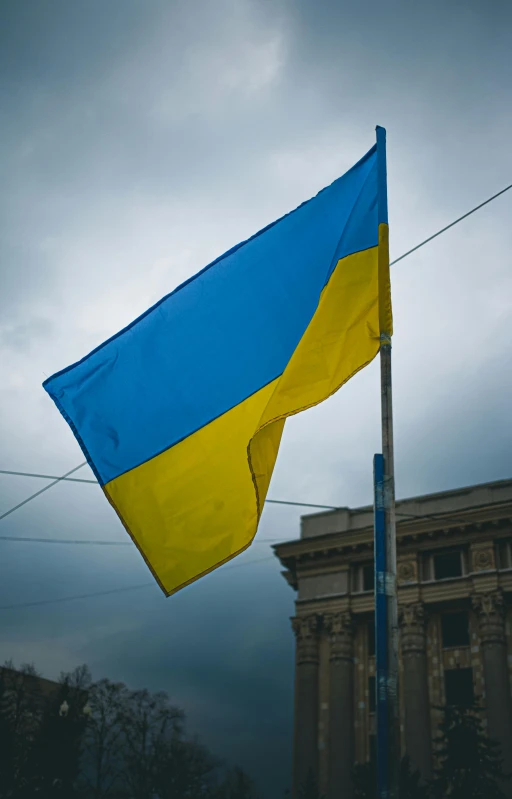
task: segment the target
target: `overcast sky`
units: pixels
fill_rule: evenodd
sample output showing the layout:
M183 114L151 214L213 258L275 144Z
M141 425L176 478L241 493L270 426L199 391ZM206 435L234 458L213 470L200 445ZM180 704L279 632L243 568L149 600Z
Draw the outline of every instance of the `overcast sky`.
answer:
M396 257L512 181L511 38L512 9L507 0L434 0L430 3L309 0L1 0L0 5L0 97L2 121L0 220L0 441L0 468L61 475L84 460L73 436L40 385L47 376L77 360L219 254L311 196L349 168L373 145L375 124L387 127L391 257ZM47 677L87 661L95 676L126 680L130 685L165 690L188 712L189 724L217 753L247 767L270 799L280 798L289 783L293 692L293 593L281 576L268 542L298 537L299 510L270 505L266 507L255 545L239 559L167 600L163 597L134 548L0 542L0 606L149 583L129 593L0 612L0 658L34 662ZM391 269L394 312L394 393L397 495L402 497L511 477L512 191ZM269 497L353 506L371 503L372 455L379 450L379 373L376 361L329 401L288 421ZM61 484L1 522L0 535L128 540L117 518L95 485ZM41 481L0 475L0 513L43 486Z

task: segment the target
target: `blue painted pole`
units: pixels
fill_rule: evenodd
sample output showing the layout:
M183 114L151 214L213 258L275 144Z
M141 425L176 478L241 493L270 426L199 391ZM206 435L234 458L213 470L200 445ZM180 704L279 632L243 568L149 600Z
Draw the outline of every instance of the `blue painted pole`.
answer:
M375 614L376 689L377 749L377 795L379 799L389 799L389 772L388 768L389 756L388 713L387 691L388 679L387 635L386 561L386 538L384 492L384 460L382 454L375 454L374 459L374 510Z

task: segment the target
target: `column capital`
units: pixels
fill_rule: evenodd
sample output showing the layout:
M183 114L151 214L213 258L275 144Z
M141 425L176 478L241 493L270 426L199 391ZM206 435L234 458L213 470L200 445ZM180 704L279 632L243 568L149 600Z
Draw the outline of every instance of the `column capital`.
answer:
M427 619L424 604L420 602L403 605L399 605L399 623L401 635L401 646L403 654L411 654L409 653L423 654L426 650L425 631Z
M503 595L500 590L490 592L473 593L472 598L472 605L478 617L479 621L481 641L483 645L491 643L505 644L505 605Z
M324 621L325 628L329 635L330 645L330 658L331 662L343 660L351 660L353 656L353 644L354 622L352 613L348 611L326 614Z
M319 658L318 647L318 635L320 627L321 618L320 614L314 613L310 614L297 616L291 619L292 627L297 643L297 655L298 663L318 663Z

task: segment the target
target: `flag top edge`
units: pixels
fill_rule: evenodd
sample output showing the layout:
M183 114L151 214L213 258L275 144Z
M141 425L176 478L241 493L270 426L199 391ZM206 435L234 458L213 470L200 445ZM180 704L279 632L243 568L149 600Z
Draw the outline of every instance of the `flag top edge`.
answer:
M374 154L379 155L379 140L370 150L344 173L337 178L330 184L322 189L315 195L302 203L294 209L270 223L251 236L231 248L215 259L198 272L187 279L123 328L100 344L80 359L53 374L42 383L42 387L49 393L48 387L54 380L70 371L87 360L96 353L131 329L163 303L200 277L217 264L269 230L288 217L310 203L339 180L357 168ZM380 168L379 170L379 187L380 185Z

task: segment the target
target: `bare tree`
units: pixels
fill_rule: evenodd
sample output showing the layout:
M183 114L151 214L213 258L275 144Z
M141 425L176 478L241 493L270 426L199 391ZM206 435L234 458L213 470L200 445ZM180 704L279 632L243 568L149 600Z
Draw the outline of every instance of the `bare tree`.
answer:
M2 719L2 735L5 748L2 753L1 778L5 795L16 792L24 785L31 750L41 721L43 710L43 701L37 678L37 673L33 665L23 664L19 670L15 670L11 661L7 661L1 669L0 680L0 712Z
M61 672L59 683L64 686L70 697L73 700L87 699L87 694L92 685L92 677L88 666L84 664L69 672Z
M124 752L123 721L126 717L126 707L129 697L129 691L123 683L114 683L104 678L93 685L89 693L89 713L84 745L84 779L89 788L90 795L95 799L102 799L116 795L120 790L123 782L124 760Z
M251 778L247 775L245 771L239 767L233 767L226 775L217 795L219 799L256 799L256 794L254 784Z
M176 734L170 741L162 741L158 748L158 753L156 761L155 790L158 799L214 799L220 763L208 750L195 739L187 740Z
M182 734L184 715L182 711L170 704L168 695L164 692L152 694L146 690L132 691L122 709L120 719L126 755L124 772L127 785L133 799L154 799L158 770L161 762L162 752L166 745L170 745L173 739Z
M8 663L0 672L0 799L36 799L40 797L68 799L199 799L256 799L252 783L241 769L228 769L199 740L185 736L183 712L171 703L166 693L151 693L145 690L131 691L122 683L114 683L105 679L93 684L88 668L84 666L61 676L59 684L39 679L33 666L17 671Z

